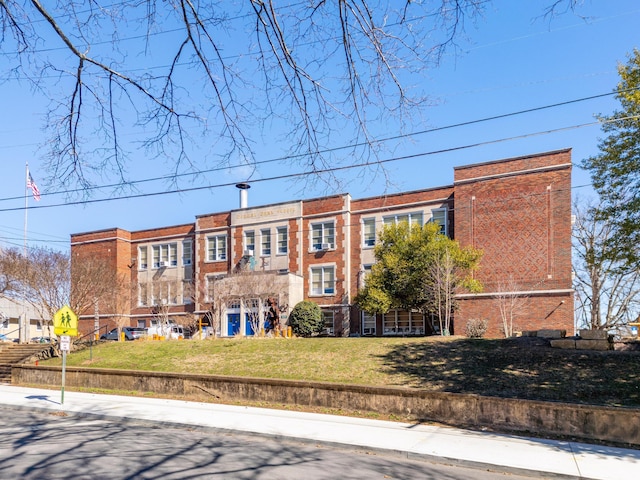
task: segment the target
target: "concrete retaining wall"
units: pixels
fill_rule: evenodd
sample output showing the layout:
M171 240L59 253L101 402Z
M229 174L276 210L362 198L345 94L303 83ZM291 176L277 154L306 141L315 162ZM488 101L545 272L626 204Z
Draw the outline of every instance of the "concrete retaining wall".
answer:
M589 441L595 440L640 446L640 409L617 408L511 399L388 387L376 387L327 383L203 375L67 367L65 381L67 387L76 387L166 394L195 399L205 395L217 401L259 401L375 412L387 414L408 415L418 419L439 422L460 427L489 428L500 431L527 433L534 435L571 436ZM19 384L61 385L61 368L27 365L13 365L12 370L12 383Z

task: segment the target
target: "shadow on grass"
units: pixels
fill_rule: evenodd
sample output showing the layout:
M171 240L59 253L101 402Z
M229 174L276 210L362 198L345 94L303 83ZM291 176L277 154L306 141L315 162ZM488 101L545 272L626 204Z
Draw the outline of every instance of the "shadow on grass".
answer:
M543 339L524 337L511 339L492 340L478 339L462 339L443 342L432 341L398 345L381 358L388 374L399 374L408 379L408 385L431 390L501 397L614 406L640 407L640 352L626 352L612 351L602 352L554 349Z

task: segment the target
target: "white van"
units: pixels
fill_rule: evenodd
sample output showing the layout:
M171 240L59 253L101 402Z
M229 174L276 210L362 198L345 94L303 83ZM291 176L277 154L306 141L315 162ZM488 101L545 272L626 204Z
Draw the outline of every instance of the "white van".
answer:
M184 330L182 326L173 324L163 325L157 325L147 328L147 336L151 338L155 336L159 337L163 337L166 339L184 339L185 337Z

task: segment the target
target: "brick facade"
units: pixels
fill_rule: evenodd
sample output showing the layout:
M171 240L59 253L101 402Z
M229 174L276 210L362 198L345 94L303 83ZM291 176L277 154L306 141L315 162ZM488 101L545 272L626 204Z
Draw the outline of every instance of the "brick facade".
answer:
M332 333L336 335L363 333L363 315L350 303L363 284L363 274L374 261L372 245L364 242L365 228L380 229L384 221L394 217L424 222L434 219L446 223L446 233L460 242L483 250L484 256L477 277L485 287L481 294L460 296L454 323L454 333L462 334L468 319L479 318L489 321L489 336L503 336L495 298L509 279L515 295L527 300L517 313L514 330L549 328L573 329L573 296L571 275L571 151L559 151L454 168L454 185L354 200L347 194L241 209L198 216L194 223L132 232L117 228L71 235L72 261L80 261L88 255L108 258L118 272L130 278L132 290L146 282L170 282L178 302L170 301L169 311L175 316L193 314L200 317L210 308L208 283L240 269L249 269L266 274L288 276L288 301L308 299L319 304L333 319ZM393 322L390 315L368 319L368 334L424 334L431 330L428 322L408 312L397 312ZM132 324L150 324L154 302L160 301L157 294L142 305L140 293L132 296L129 316ZM152 252L166 252L168 260L152 266ZM146 249L147 265L141 266L140 249ZM246 242L254 240L253 255L248 255ZM84 312L80 319L91 320L94 312ZM224 324L219 334L231 334ZM192 252L187 264L184 255ZM110 322L107 315L100 322Z

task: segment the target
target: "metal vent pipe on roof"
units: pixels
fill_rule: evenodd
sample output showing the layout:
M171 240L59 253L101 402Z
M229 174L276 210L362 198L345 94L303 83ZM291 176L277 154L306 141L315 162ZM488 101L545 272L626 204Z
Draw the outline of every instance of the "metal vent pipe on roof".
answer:
M236 188L240 189L239 190L239 199L240 205L238 206L242 209L249 207L248 206L248 190L251 186L247 183L238 183L240 184L236 184Z

